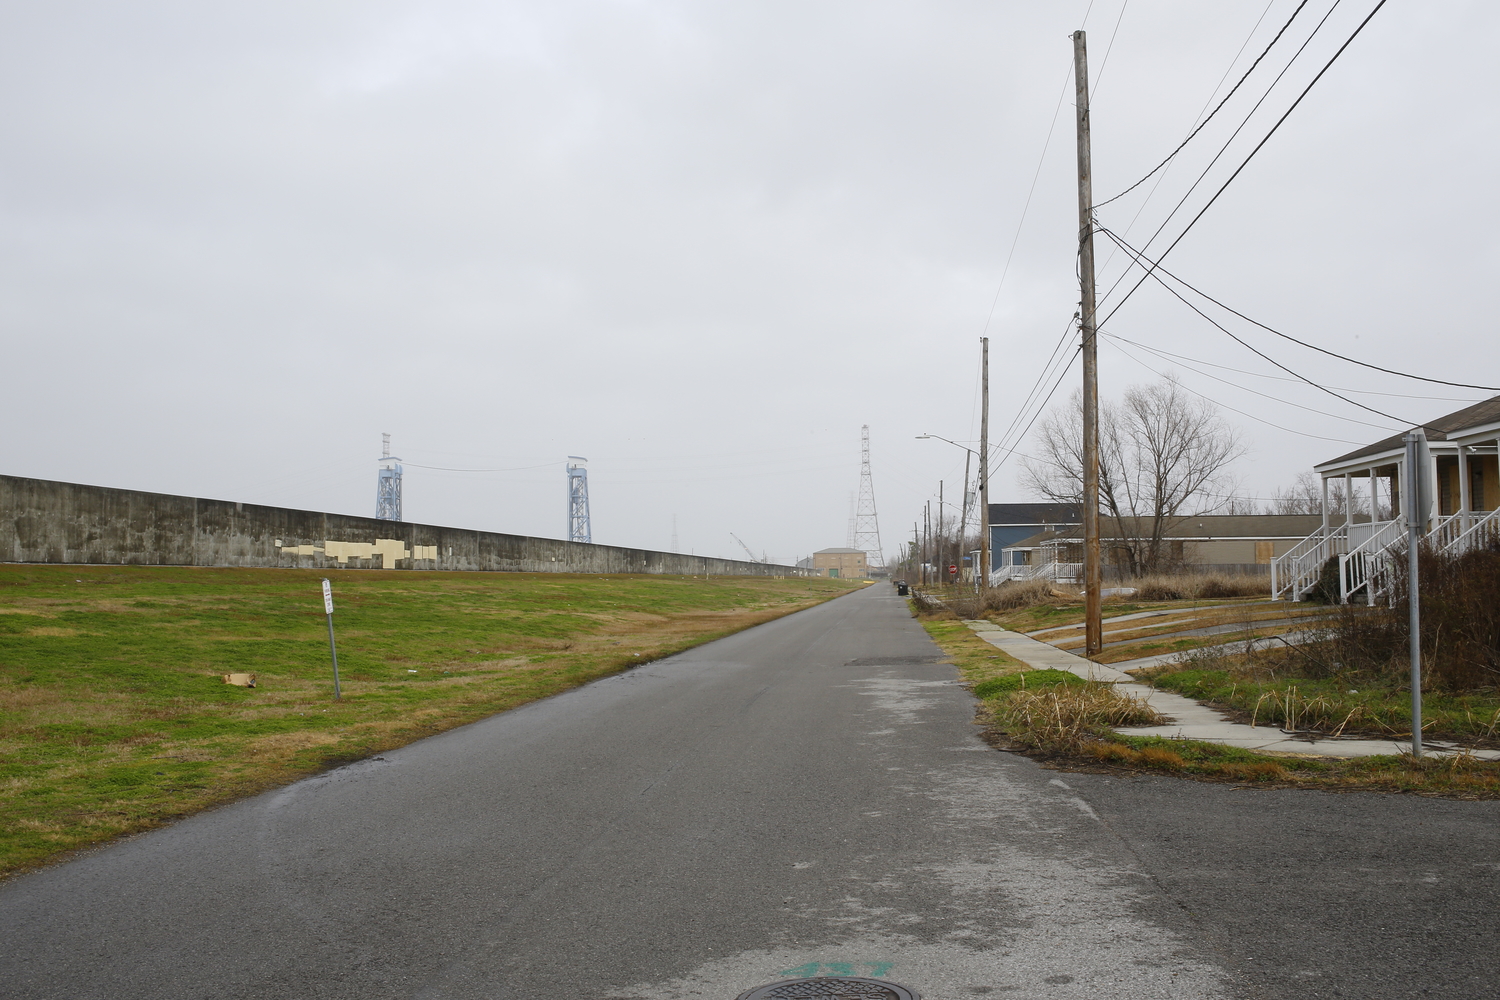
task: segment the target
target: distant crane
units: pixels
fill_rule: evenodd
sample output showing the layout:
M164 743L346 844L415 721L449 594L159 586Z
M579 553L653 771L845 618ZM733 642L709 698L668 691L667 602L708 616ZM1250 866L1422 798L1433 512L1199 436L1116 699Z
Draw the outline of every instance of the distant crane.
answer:
M745 550L750 561L762 563L768 562L768 558L763 554L761 558L757 558L751 549L736 535L731 530L730 534L741 547Z

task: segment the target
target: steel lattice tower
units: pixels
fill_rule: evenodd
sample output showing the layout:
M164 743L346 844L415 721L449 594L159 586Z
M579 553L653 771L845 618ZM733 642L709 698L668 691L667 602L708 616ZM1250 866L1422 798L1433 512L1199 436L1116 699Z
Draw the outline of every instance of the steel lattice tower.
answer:
M390 455L390 433L382 433L383 444L377 483L376 519L402 521L402 467L399 459Z
M567 467L568 483L569 541L587 543L591 543L591 530L586 463L587 459L575 456L569 456Z
M862 459L859 491L855 519L853 548L866 552L866 567L871 571L885 568L879 533L870 462L869 425L862 425Z

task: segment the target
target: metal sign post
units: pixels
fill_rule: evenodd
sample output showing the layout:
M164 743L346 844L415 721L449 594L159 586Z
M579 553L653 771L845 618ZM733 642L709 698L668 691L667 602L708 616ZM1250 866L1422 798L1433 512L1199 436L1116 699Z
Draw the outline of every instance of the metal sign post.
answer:
M1409 539L1408 546L1409 639L1412 729L1412 756L1422 757L1421 651L1419 577L1419 550L1431 503L1426 474L1430 459L1424 431L1419 428L1405 436L1405 488Z
M340 684L336 650L333 625L333 614L334 608L330 581L325 578L322 582L324 604L327 623L335 691L335 700L341 700Z

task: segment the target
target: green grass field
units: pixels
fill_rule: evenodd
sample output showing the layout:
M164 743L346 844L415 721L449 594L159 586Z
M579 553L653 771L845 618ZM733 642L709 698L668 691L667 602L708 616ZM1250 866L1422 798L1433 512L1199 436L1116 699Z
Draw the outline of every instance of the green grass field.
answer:
M858 587L848 580L345 571L331 573L343 699L335 703L320 585L324 573L310 571L0 565L0 874L69 850L138 830L522 704L820 602ZM255 673L254 689L225 684L224 673Z

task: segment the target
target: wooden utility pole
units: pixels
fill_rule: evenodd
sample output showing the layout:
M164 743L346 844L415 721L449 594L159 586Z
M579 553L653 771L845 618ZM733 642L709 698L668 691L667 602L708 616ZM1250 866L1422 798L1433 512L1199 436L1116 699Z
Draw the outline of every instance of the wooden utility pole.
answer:
M1082 341L1083 385L1083 446L1082 495L1084 538L1085 612L1085 655L1092 658L1102 651L1101 589L1102 577L1100 559L1098 409L1095 270L1092 209L1089 98L1085 32L1080 30L1073 33L1077 127L1077 158L1079 213L1079 269L1081 284L1080 316Z
M977 491L980 510L980 592L986 591L989 586L991 559L988 502L988 446L989 424L988 357L988 337L982 337L982 391L978 486Z

